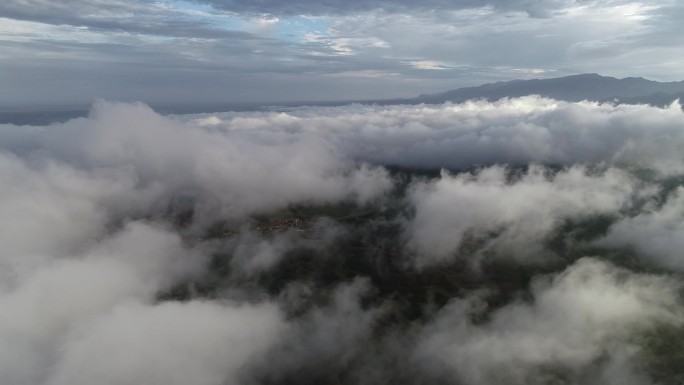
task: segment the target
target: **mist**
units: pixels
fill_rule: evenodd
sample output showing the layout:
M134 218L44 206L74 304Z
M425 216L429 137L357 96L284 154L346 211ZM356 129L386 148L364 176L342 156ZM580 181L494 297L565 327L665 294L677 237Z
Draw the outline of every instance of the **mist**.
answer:
M684 211L684 113L677 102L668 107L586 102L568 102L534 97L434 105L303 107L269 111L162 116L142 103L95 102L88 117L44 126L0 125L0 355L0 383L22 385L99 384L444 384L671 384L684 374L675 342L684 335L684 307L680 275L684 267L681 234Z

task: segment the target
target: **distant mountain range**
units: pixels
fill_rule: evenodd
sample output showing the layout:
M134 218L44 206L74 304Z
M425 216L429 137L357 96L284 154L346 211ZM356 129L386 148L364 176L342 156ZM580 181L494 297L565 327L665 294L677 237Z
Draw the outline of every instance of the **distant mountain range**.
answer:
M568 101L588 100L621 104L650 104L656 106L668 105L678 98L684 102L684 81L674 82L659 82L637 77L619 79L591 73L546 79L515 80L485 84L480 86L460 88L439 93L422 95L412 98L403 98L372 100L326 101L278 103L272 106L255 103L171 106L150 104L154 109L163 114L209 113L214 112L237 111L276 110L287 108L294 108L305 105L314 106L339 106L353 103L387 105L410 104L438 104L450 101L456 103L472 100L482 99L492 101L507 98L535 95ZM44 125L55 122L61 122L78 117L88 116L89 106L80 106L71 108L17 109L0 108L0 123Z
M593 73L546 79L516 80L485 84L480 86L461 88L439 93L422 95L414 98L383 100L375 103L399 104L442 103L449 101L458 103L474 99L482 99L493 101L508 97L520 97L534 94L559 100L572 101L590 100L595 101L613 101L619 103L644 103L656 105L668 104L679 98L684 99L684 81L674 82L660 82L649 80L639 77L631 77L620 79L599 75Z

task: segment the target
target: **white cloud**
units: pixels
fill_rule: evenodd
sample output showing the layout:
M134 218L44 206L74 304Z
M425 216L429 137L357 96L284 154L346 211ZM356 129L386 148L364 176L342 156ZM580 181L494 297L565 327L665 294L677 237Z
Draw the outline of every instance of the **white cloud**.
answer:
M193 125L160 116L144 106L101 102L95 106L90 117L44 127L0 126L0 185L0 211L2 284L0 288L0 382L16 384L117 383L188 383L214 384L239 381L238 373L253 355L268 348L280 332L282 322L274 305L228 305L217 303L155 304L156 296L205 272L211 245L188 246L187 237L167 215L189 203L197 210L193 220L209 224L218 219L239 223L246 215L280 209L296 203L332 203L348 199L362 203L379 197L391 184L385 170L355 163L343 157L322 138L288 138L282 141L217 131L210 126Z
M167 303L151 307L134 304L124 305L114 308L111 313L73 332L68 343L64 346L62 356L50 373L49 385L88 384L95 382L107 385L141 383L153 385L180 384L216 385L226 383L243 383L240 370L251 360L257 360L278 338L284 327L277 308L271 305L249 306L231 306L201 302Z
M657 324L679 325L683 315L677 294L680 288L667 274L647 275L612 266L596 258L553 264L528 264L553 254L545 241L565 224L600 215L617 219L600 245L611 248L631 247L666 269L679 270L678 221L684 213L681 189L675 189L661 206L657 198L684 173L682 112L678 104L668 108L567 102L530 97L494 102L474 101L456 105L307 107L274 111L238 112L163 117L142 104L98 102L89 117L41 127L0 125L0 336L0 383L51 385L71 383L252 383L261 381L344 380L361 383L396 378L407 383L419 378L486 384L505 379L519 384L560 374L577 383L587 378L603 383L647 380L636 361L642 347L637 337ZM255 228L259 213L290 220L303 205L322 209L345 202L373 205L371 210L337 221L311 216L301 232L294 226L281 232ZM515 285L492 280L486 265L475 275L441 284L440 280L469 273L450 261L473 236L481 243L460 257L499 256L516 269ZM440 177L392 176L382 165L466 169L472 172L444 171ZM403 265L405 255L413 256L422 269ZM535 269L550 269L549 275L535 275ZM218 227L220 236L206 235Z
M4 310L0 314L0 373L1 382L21 384L41 384L49 378L48 370L64 353L64 344L71 340L66 336L90 325L93 319L107 314L115 307L132 301L144 305L152 302L157 292L167 289L178 281L187 278L202 271L205 259L201 254L183 247L178 235L140 223L131 223L119 232L111 235L98 243L94 237L85 241L83 252L69 256L50 255L47 250L39 263L33 263L30 269L26 267L21 254L7 254L3 249L2 262L6 267L5 272L16 272L9 281L14 283L0 292L0 304ZM40 233L34 233L33 237L40 238ZM100 351L107 351L104 345Z
M415 209L415 215L407 225L407 236L410 244L417 252L416 263L421 265L450 260L455 256L466 238L479 239L485 242L483 249L523 260L537 260L545 255L543 243L551 233L567 220L598 215L612 214L630 205L637 183L628 175L618 170L611 169L601 174L591 176L585 168L574 167L550 176L551 171L540 166L533 166L525 173L511 181L506 168L495 166L470 174L450 175L444 172L437 181L414 183L409 198Z
M368 280L356 279L336 287L328 303L313 310L299 320L284 339L270 351L266 358L256 369L267 382L271 381L278 382L302 378L327 379L336 376L332 369L349 366L363 352L373 335L374 323L383 310L375 307L365 308L361 305L361 297L371 290ZM287 296L297 298L296 291L301 291L301 287L295 284L288 288Z
M428 70L442 70L449 69L449 67L437 61L427 60L420 60L418 61L409 61L408 63L415 68L419 69Z
M218 210L229 216L240 216L258 211L265 212L299 202L332 202L346 199L371 200L389 187L390 182L384 170L368 166L357 167L329 143L318 135L270 137L239 132L221 132L210 127L206 129L160 116L145 106L101 102L95 105L90 119L80 119L46 129L38 128L27 130L10 126L0 132L0 136L8 140L0 148L12 152L28 152L30 158L53 159L98 175L131 178L136 192L146 193L157 202L146 202L144 206L161 208L172 199L184 196L197 199L199 214ZM242 125L248 127L247 120Z
M477 312L477 301L455 300L425 330L415 354L421 364L437 369L441 364L455 381L471 384L489 384L504 381L511 384L545 383L559 377L574 383L588 377L609 384L646 384L650 382L633 359L639 348L635 343L634 333L657 323L677 323L682 315L676 304L679 284L668 278L635 274L593 259L581 259L556 277L538 279L532 288L533 303L517 301L493 312L488 320L479 325L468 322L469 313Z
M442 168L461 169L498 163L523 165L531 162L558 165L571 165L577 163L602 163L647 168L674 174L684 171L684 158L679 150L684 144L684 114L677 103L665 109L642 105L613 105L588 102L572 103L531 96L494 102L472 101L460 104L424 105L317 107L292 109L288 113L270 112L213 114L224 121L217 127L230 132L263 137L321 137L338 149L343 156L379 164L423 168Z
M684 241L681 236L684 231L684 225L682 221L684 217L684 191L683 187L677 187L660 207L655 207L654 201L642 211L633 216L626 216L622 218L613 225L606 236L596 241L595 245L614 248L630 248L638 253L645 261L654 263L659 266L680 271L684 268Z

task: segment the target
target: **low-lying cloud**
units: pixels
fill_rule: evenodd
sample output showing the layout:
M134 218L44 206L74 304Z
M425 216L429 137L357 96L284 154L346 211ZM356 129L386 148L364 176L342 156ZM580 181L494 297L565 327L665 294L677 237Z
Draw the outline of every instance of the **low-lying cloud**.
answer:
M681 336L684 317L677 274L684 265L678 235L681 229L684 114L678 104L667 107L562 102L532 96L495 102L476 101L445 105L309 107L269 111L163 116L141 104L96 102L89 117L47 126L0 125L0 358L0 384L147 384L419 383L660 383L681 374L681 366L669 352L667 342Z
M452 175L444 172L437 181L426 183L415 183L409 196L416 213L408 225L410 244L415 247L421 262L429 263L429 259L447 259L457 253L466 238L486 238L484 249L495 249L507 253L507 257L531 258L544 257L543 241L566 220L579 220L590 217L617 213L628 208L637 193L637 182L626 173L612 168L592 176L586 168L577 166L555 173L541 166L533 166L519 175L509 176L509 170L500 166L491 166L473 174L467 173Z
M651 168L659 171L677 173L682 171L683 158L678 149L684 140L680 127L684 121L684 116L678 102L665 109L643 105L615 105L590 102L573 103L530 96L516 99L505 99L496 102L472 101L460 104L402 106L384 106L310 107L283 112L215 114L212 127L230 132L241 132L252 136L285 137L317 135L327 139L349 157L383 165L394 165L408 167L466 169L476 166L496 164L522 165L533 163L552 165L572 165L576 163L607 163L625 166Z
M532 284L533 303L517 301L494 312L486 324L472 325L468 320L468 312L478 311L476 300L454 301L437 316L433 324L427 326L416 354L424 360L432 359L442 364L460 381L471 384L486 384L504 382L514 384L542 384L557 381L564 383L579 383L598 380L603 383L647 383L633 363L626 362L640 350L633 342L635 329L656 322L670 322L682 318L676 293L680 286L676 280L653 276L629 274L625 271L592 259L582 259L552 279L541 277Z

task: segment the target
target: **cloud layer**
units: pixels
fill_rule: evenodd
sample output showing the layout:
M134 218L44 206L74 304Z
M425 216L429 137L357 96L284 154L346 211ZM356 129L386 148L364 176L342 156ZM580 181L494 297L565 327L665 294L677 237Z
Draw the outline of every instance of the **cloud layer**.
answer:
M553 10L559 10L574 5L578 2L574 0L548 0L533 2L527 0L513 1L489 0L472 0L453 2L454 1L436 0L418 3L407 1L388 1L384 0L364 1L356 0L343 3L332 1L311 1L301 0L285 3L274 1L263 1L258 3L236 0L212 0L208 2L220 8L234 11L245 12L280 14L305 14L309 15L332 14L341 14L382 10L392 12L428 11L432 12L436 10L447 11L466 9L474 9L492 7L497 9L527 12L534 16L546 15Z
M209 0L205 1L71 0L56 3L37 0L8 0L0 4L0 81L8 91L0 95L2 108L60 108L70 104L87 105L97 98L140 100L154 105L169 104L229 104L345 100L404 97L503 80L541 78L596 72L615 77L642 76L656 80L681 80L681 17L684 8L679 1L587 0L472 0L458 1L432 0L419 2L378 0L366 1L277 1Z
M412 168L435 168L466 169L494 164L525 165L529 162L565 166L577 163L602 163L654 169L664 172L681 172L683 161L678 148L684 140L680 129L684 116L678 103L664 109L641 105L622 105L598 104L590 102L572 103L531 96L495 102L475 101L458 104L405 106L356 106L325 108L315 107L268 113L216 114L211 122L213 127L231 132L240 132L250 135L313 135L325 137L349 157L383 165L394 165ZM197 122L207 124L206 119Z
M0 354L0 383L33 385L146 383L150 384L415 383L614 383L649 384L680 375L681 365L668 352L667 343L681 336L684 319L680 288L682 195L684 114L678 104L667 107L562 102L535 97L494 102L474 101L456 105L307 107L275 111L163 116L144 105L98 101L88 117L46 126L0 125Z

